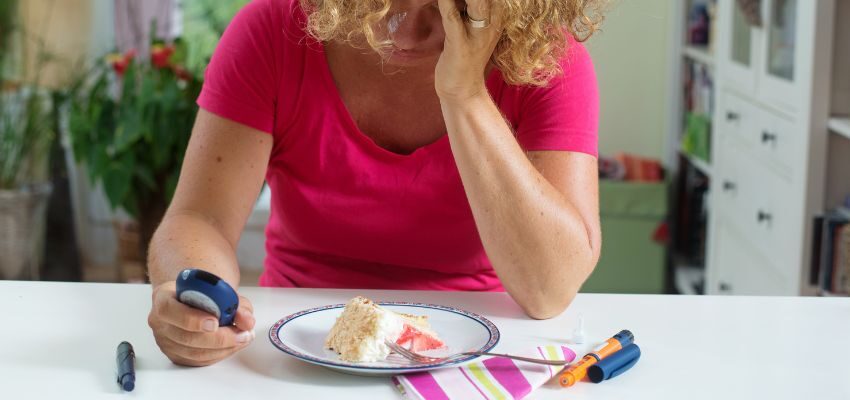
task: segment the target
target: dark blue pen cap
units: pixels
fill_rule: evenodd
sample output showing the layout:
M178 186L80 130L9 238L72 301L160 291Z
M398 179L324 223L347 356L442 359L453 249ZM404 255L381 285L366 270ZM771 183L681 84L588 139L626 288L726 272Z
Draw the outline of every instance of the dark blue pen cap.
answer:
M635 344L631 344L601 360L588 368L587 373L588 377L591 382L596 383L613 378L623 373L633 366L637 362L641 355L640 348Z
M133 391L135 384L135 354L132 345L128 342L125 341L120 343L117 349L116 359L117 367L117 380L121 387L126 391Z
M120 379L120 383L123 389L124 390L130 392L128 391L133 391L135 384L135 378L133 375L127 374Z
M628 330L623 330L612 337L621 343L621 349L626 347L634 342L634 336L632 332Z

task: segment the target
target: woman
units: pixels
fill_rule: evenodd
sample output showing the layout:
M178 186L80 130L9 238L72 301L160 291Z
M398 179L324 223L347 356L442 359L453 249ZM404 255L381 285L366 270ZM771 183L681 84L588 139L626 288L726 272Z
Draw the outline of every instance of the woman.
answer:
M597 262L600 246L596 163L597 93L591 60L576 39L586 39L596 28L586 0L562 0L553 2L468 0L253 0L230 23L208 67L198 115L173 202L152 241L149 267L154 299L149 321L161 350L174 362L189 365L211 365L244 347L254 338L251 302L242 297L235 327L218 328L213 317L175 301L174 277L185 266L203 268L238 286L240 276L234 249L265 178L272 191L272 213L266 233L267 260L260 283L265 286L507 291L531 318L549 318L565 310Z

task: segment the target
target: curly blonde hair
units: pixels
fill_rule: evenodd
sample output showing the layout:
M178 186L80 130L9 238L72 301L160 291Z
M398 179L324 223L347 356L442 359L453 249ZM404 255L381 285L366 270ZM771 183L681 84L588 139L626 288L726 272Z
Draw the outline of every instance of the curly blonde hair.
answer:
M502 2L504 25L502 35L490 60L501 72L507 84L545 86L552 78L561 73L559 61L567 49L569 35L578 42L583 42L592 36L599 28L603 19L603 0L490 0ZM307 31L319 41L341 40L356 46L367 45L382 54L392 46L392 41L381 38L377 29L390 11L392 0L299 0L308 16Z

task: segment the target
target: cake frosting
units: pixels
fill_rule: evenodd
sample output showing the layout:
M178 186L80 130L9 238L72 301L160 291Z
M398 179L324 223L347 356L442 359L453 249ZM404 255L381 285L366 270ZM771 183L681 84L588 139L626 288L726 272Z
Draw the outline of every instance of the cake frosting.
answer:
M325 347L338 353L341 360L353 362L371 362L385 360L391 351L384 341L392 341L417 352L445 347L443 343L431 328L426 316L397 313L386 309L366 298L359 296L349 301L331 329L325 341Z

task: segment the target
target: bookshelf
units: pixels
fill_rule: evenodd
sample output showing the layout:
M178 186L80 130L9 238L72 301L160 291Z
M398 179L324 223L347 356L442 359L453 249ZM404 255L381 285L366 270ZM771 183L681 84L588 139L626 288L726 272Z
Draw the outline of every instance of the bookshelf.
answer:
M750 26L736 0L691 0L677 3L678 39L673 41L673 61L679 64L678 91L671 112L672 126L668 145L675 185L671 195L671 245L668 259L670 283L676 292L736 295L788 295L815 294L809 283L813 216L836 207L850 191L850 96L850 24L837 23L850 17L850 1L762 0L763 26ZM708 117L707 129L693 129L694 115ZM701 31L705 14L710 17L708 41ZM688 136L695 132L708 134L707 140L697 141ZM826 60L841 59L830 69Z
M714 66L714 60L713 56L709 50L707 46L685 45L682 50L684 57L707 66L712 67Z
M829 131L826 140L827 147L825 164L826 168L826 186L824 196L823 213L814 220L850 220L850 143L850 24L843 23L850 18L850 1L835 1L833 48L832 61L832 75L827 83L831 96L823 96L829 99L829 117L826 122L826 127ZM813 237L812 253L816 255L820 253L818 265L812 262L810 276L818 276L814 293L823 296L847 296L847 287L834 293L835 287L841 287L841 279L823 279L835 276L848 276L850 267L846 261L850 254L837 249L848 247L845 241L843 247L838 245L839 242L829 235L831 230L825 222L820 230L820 235ZM834 251L848 255L836 256Z
M831 131L836 134L844 137L850 140L850 118L844 118L834 117L829 119L828 126Z
M690 0L675 3L673 54L674 70L678 74L672 77L675 87L668 143L668 169L674 172L671 194L671 213L670 222L671 242L668 251L668 291L684 294L703 294L705 285L705 261L707 220L710 207L708 194L713 173L711 150L712 121L714 117L714 93L713 84L716 61L712 43L715 32L713 18L716 7L716 0Z
M710 164L706 161L683 150L680 150L681 155L696 169L710 179L712 175L712 168Z

